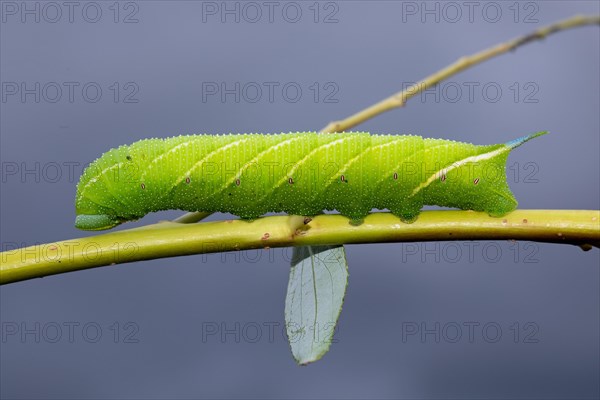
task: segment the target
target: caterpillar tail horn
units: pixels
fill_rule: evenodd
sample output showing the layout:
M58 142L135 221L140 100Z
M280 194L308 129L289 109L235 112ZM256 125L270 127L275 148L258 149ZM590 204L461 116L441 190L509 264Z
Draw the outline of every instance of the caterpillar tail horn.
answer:
M518 147L528 141L540 136L542 136L550 132L546 131L541 131L536 133L535 133L518 138L505 143L505 145L509 147L511 149Z

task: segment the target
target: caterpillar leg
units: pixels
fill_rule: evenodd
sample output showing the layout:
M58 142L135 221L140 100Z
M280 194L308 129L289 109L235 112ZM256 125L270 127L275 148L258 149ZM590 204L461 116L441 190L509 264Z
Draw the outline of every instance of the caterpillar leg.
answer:
M400 218L402 222L407 223L412 223L416 221L421 211L422 205L419 201L406 201L400 204L391 206L389 209L391 213Z
M354 219L350 219L349 224L352 226L359 226L363 224L364 222L364 218L352 218Z

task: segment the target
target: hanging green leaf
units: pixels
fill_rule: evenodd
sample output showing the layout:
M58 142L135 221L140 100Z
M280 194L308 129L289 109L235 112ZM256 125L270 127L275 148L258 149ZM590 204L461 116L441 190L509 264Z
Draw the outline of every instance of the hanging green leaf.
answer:
M336 330L336 326L342 307L348 281L348 269L344 246L303 246L294 248L285 306L285 316L287 333L293 356L298 364L303 365L319 360L328 351Z

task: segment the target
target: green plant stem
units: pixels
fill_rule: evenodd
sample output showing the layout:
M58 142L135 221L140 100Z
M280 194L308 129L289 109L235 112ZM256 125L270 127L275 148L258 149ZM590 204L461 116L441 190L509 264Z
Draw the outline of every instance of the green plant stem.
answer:
M397 93L381 101L342 120L330 122L321 132L343 132L382 113L396 108L403 107L410 98L454 75L482 62L514 50L523 45L537 40L541 40L554 33L582 26L600 24L600 16L577 15L538 29L528 34L483 50L470 56L462 57L452 64Z
M261 218L251 222L240 220L230 220L188 224L166 222L84 238L58 242L1 252L0 285L40 277L90 268L143 260L186 255L274 247L420 241L471 240L522 240L574 244L588 250L592 246L600 247L600 210L517 210L501 218L493 218L484 213L469 211L424 211L413 224L405 224L390 213L376 213L368 215L360 226L352 226L346 217L339 215L321 215L310 220L300 216L273 216Z
M189 212L173 220L173 222L186 224L189 223L195 223L203 220L213 214L214 213L206 212Z

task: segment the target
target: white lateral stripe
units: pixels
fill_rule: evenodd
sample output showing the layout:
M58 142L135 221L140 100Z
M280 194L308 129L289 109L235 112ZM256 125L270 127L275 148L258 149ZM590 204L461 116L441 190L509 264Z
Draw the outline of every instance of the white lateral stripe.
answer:
M99 180L98 179L109 171L116 168L120 167L123 163L124 162L120 162L112 165L106 168L105 168L98 174L92 178L82 187L80 191L80 195L83 196L85 190L92 184Z
M299 161L296 164L289 172L289 176L283 177L275 186L275 188L280 186L286 182L287 182L288 178L292 176L307 160L310 157L315 153L326 149L330 147L339 142L342 142L348 138L341 138L320 146L311 151Z
M360 158L368 152L371 151L371 148L367 148L366 150L360 153L354 157L352 158L344 165L331 177L330 178L323 191L327 190L327 188L331 186L331 184L337 180L337 175L339 174L343 175L343 173L347 171L352 164L353 164Z
M487 153L486 153L475 156L471 156L464 159L456 162L451 165L440 170L431 175L426 181L422 183L414 189L409 198L414 196L423 189L427 187L436 180L447 173L468 163L481 161L489 159L493 157L511 149L507 147L502 147L498 149Z
M411 154L407 157L400 160L399 163L392 169L398 169L402 164L406 163L410 160L412 160L419 156L419 153L422 153L423 157L427 153L434 149L441 147L447 147L451 144L445 143L440 143L442 144L437 144L426 149L425 150L424 146L420 148L416 151ZM387 178L383 175L377 181L374 186L376 187ZM397 143L395 141L390 143Z
M219 191L223 191L230 185L236 181L241 176L242 172L249 167L252 163L256 161L265 154L275 150L280 147L285 145L291 142L306 138L300 137L291 138L279 143L274 146L262 151L256 156L241 167L237 174L223 185Z
M231 147L237 146L240 144L250 140L247 138L244 139L241 139L228 144L222 147L207 154L207 155L197 162L187 171L179 178L177 180L174 185L172 185L171 189L176 186L180 183L187 177L188 177L190 173L207 160L216 154L226 150Z
M154 158L148 165L143 173L141 177L142 181L147 176L148 170L152 169L156 162L157 162L166 156L170 153L177 150L177 149L181 147L190 145L192 143L190 139L186 141L181 143L175 146L163 153Z
M317 147L305 155L301 160L297 162L294 166L289 172L288 176L282 178L274 185L273 190L288 182L289 177L292 177L295 172L307 161L307 159L317 152L328 148L332 146L337 143L342 142L348 138L341 138L333 141ZM267 194L258 199L258 202L264 201L263 200L270 195Z

